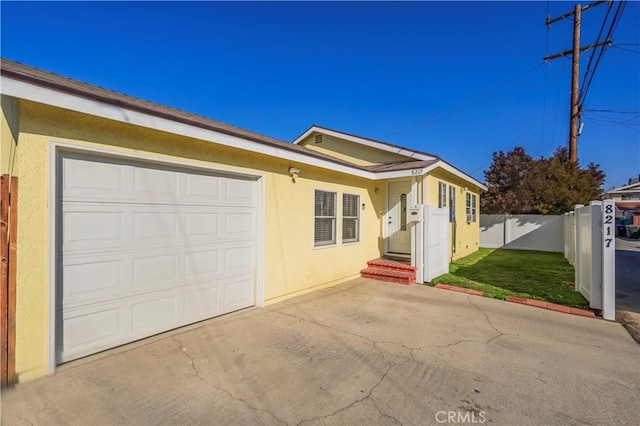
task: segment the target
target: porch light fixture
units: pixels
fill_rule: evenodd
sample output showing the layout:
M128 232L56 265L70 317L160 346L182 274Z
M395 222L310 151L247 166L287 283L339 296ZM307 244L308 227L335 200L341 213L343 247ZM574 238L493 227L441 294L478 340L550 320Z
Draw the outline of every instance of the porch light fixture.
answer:
M297 179L300 172L300 169L294 167L290 167L288 170L288 172L291 177L293 182Z
M380 188L376 185L374 189L374 191L377 195L380 191Z

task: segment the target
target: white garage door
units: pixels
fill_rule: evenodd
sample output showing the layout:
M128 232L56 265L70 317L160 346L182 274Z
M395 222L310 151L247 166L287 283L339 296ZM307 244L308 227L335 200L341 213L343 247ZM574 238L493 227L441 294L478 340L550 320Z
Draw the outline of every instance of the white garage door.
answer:
M256 282L256 215L257 181L238 177L209 174L173 168L70 154L66 154L60 159L58 192L59 208L58 255L57 340L58 362L64 362L181 326L253 305Z

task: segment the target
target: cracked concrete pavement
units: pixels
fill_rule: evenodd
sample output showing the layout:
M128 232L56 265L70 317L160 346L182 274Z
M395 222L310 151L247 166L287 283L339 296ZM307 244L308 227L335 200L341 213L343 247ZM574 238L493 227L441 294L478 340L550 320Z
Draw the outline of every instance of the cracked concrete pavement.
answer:
M409 286L359 279L324 289L260 309L253 309L210 320L60 366L54 376L24 383L2 393L2 423L7 425L66 424L249 424L326 425L353 424L438 424L449 411L497 424L640 424L640 349L619 324L560 313L416 285Z

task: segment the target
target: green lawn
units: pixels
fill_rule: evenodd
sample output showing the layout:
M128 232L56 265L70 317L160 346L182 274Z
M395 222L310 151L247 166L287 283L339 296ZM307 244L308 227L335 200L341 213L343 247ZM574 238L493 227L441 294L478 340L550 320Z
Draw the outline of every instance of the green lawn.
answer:
M578 292L574 291L574 268L564 259L563 254L533 251L498 249L481 249L477 252L450 264L450 273L438 277L431 282L432 286L439 283L448 284L484 291L486 296L501 299L511 295L540 300L577 308L589 309L589 305L586 299Z

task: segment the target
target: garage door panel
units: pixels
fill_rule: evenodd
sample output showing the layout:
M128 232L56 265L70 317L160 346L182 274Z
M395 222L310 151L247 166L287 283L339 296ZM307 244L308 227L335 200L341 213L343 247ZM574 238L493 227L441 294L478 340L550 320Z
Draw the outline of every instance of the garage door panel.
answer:
M232 238L249 238L254 236L255 232L255 215L251 212L233 213L229 212L224 215L225 231L225 236Z
M219 204L221 200L221 178L216 176L189 174L185 174L185 201L200 204Z
M59 360L64 362L80 357L185 325L244 308L253 304L253 291L247 290L253 286L253 275L239 276L177 288L170 288L150 294L133 295L123 299L97 302L93 305L70 308L60 311L64 347L59 348Z
M143 257L133 258L132 265L132 286L134 289L143 288L154 288L161 287L165 285L171 285L177 281L179 277L179 254L173 254L158 255Z
M139 242L148 243L152 241L156 243L172 243L178 241L178 229L180 220L178 212L164 212L142 211L138 211L133 214L133 230L132 234L134 243Z
M111 163L79 158L73 158L65 157L62 161L63 197L71 197L73 196L84 199L109 199L122 198L126 195L125 176L125 166Z
M103 249L108 248L120 247L126 244L126 238L127 218L125 212L118 208L113 208L92 204L75 204L68 207L62 215L62 247L64 251L83 250L95 247Z
M179 324L177 315L178 301L178 295L175 294L154 299L139 301L131 304L131 331L134 335L149 332L151 333L172 328Z
M234 179L224 178L225 200L230 202L241 203L244 205L255 205L257 193L254 183L255 181L243 179Z
M65 212L64 217L65 243L72 243L88 241L101 244L116 242L122 243L123 227L123 216L122 212L114 211L97 211L83 211Z
M251 240L238 242L222 242L218 244L189 245L188 248L171 246L151 250L143 249L85 255L75 254L66 256L62 265L63 295L63 306L73 306L95 300L109 300L134 296L141 293L175 287L205 283L254 273L255 249Z
M133 193L132 195L135 200L142 200L152 202L160 202L172 204L179 201L179 178L180 174L173 171L140 167L135 167L133 170L134 175L133 184Z
M217 284L215 286L207 288L189 291L184 293L184 313L186 321L191 322L209 318L212 312L223 312L220 305L221 295L220 297L221 289Z
M64 287L64 301L68 303L77 300L90 300L110 295L124 291L124 273L123 259L115 259L97 260L95 259L90 261L84 260L77 264L73 264L65 265L63 269Z
M201 241L214 240L220 236L220 223L222 214L217 212L204 212L200 213L196 212L187 212L185 215L185 235L188 240L193 241Z
M225 305L230 306L237 306L239 307L247 303L251 300L253 296L253 292L251 290L250 280L239 281L230 283L224 285L224 299Z
M256 270L257 188L255 180L181 170L113 160L97 160L76 155L63 159L61 210L63 228L60 233L61 299L57 309L60 322L58 360L63 362L194 322L254 305Z
M254 248L249 245L236 247L226 249L224 254L225 258L224 266L224 270L228 272L243 270L241 271L251 270L252 266L254 263Z
M196 251L191 251L185 254L185 271L184 276L186 279L193 278L204 278L211 277L220 271L220 261L221 253L219 249L212 250L207 248L206 250Z
M227 207L169 206L151 206L143 204L105 204L66 202L63 217L63 251L68 254L78 249L84 253L88 250L104 251L108 249L128 250L132 248L150 248L161 246L214 242L255 239L256 233L256 215L254 210L236 208L232 211Z
M116 342L120 341L123 334L122 325L122 307L119 306L95 311L76 312L75 315L64 319L63 326L63 338L65 351L70 352L82 352L95 345L96 342Z

